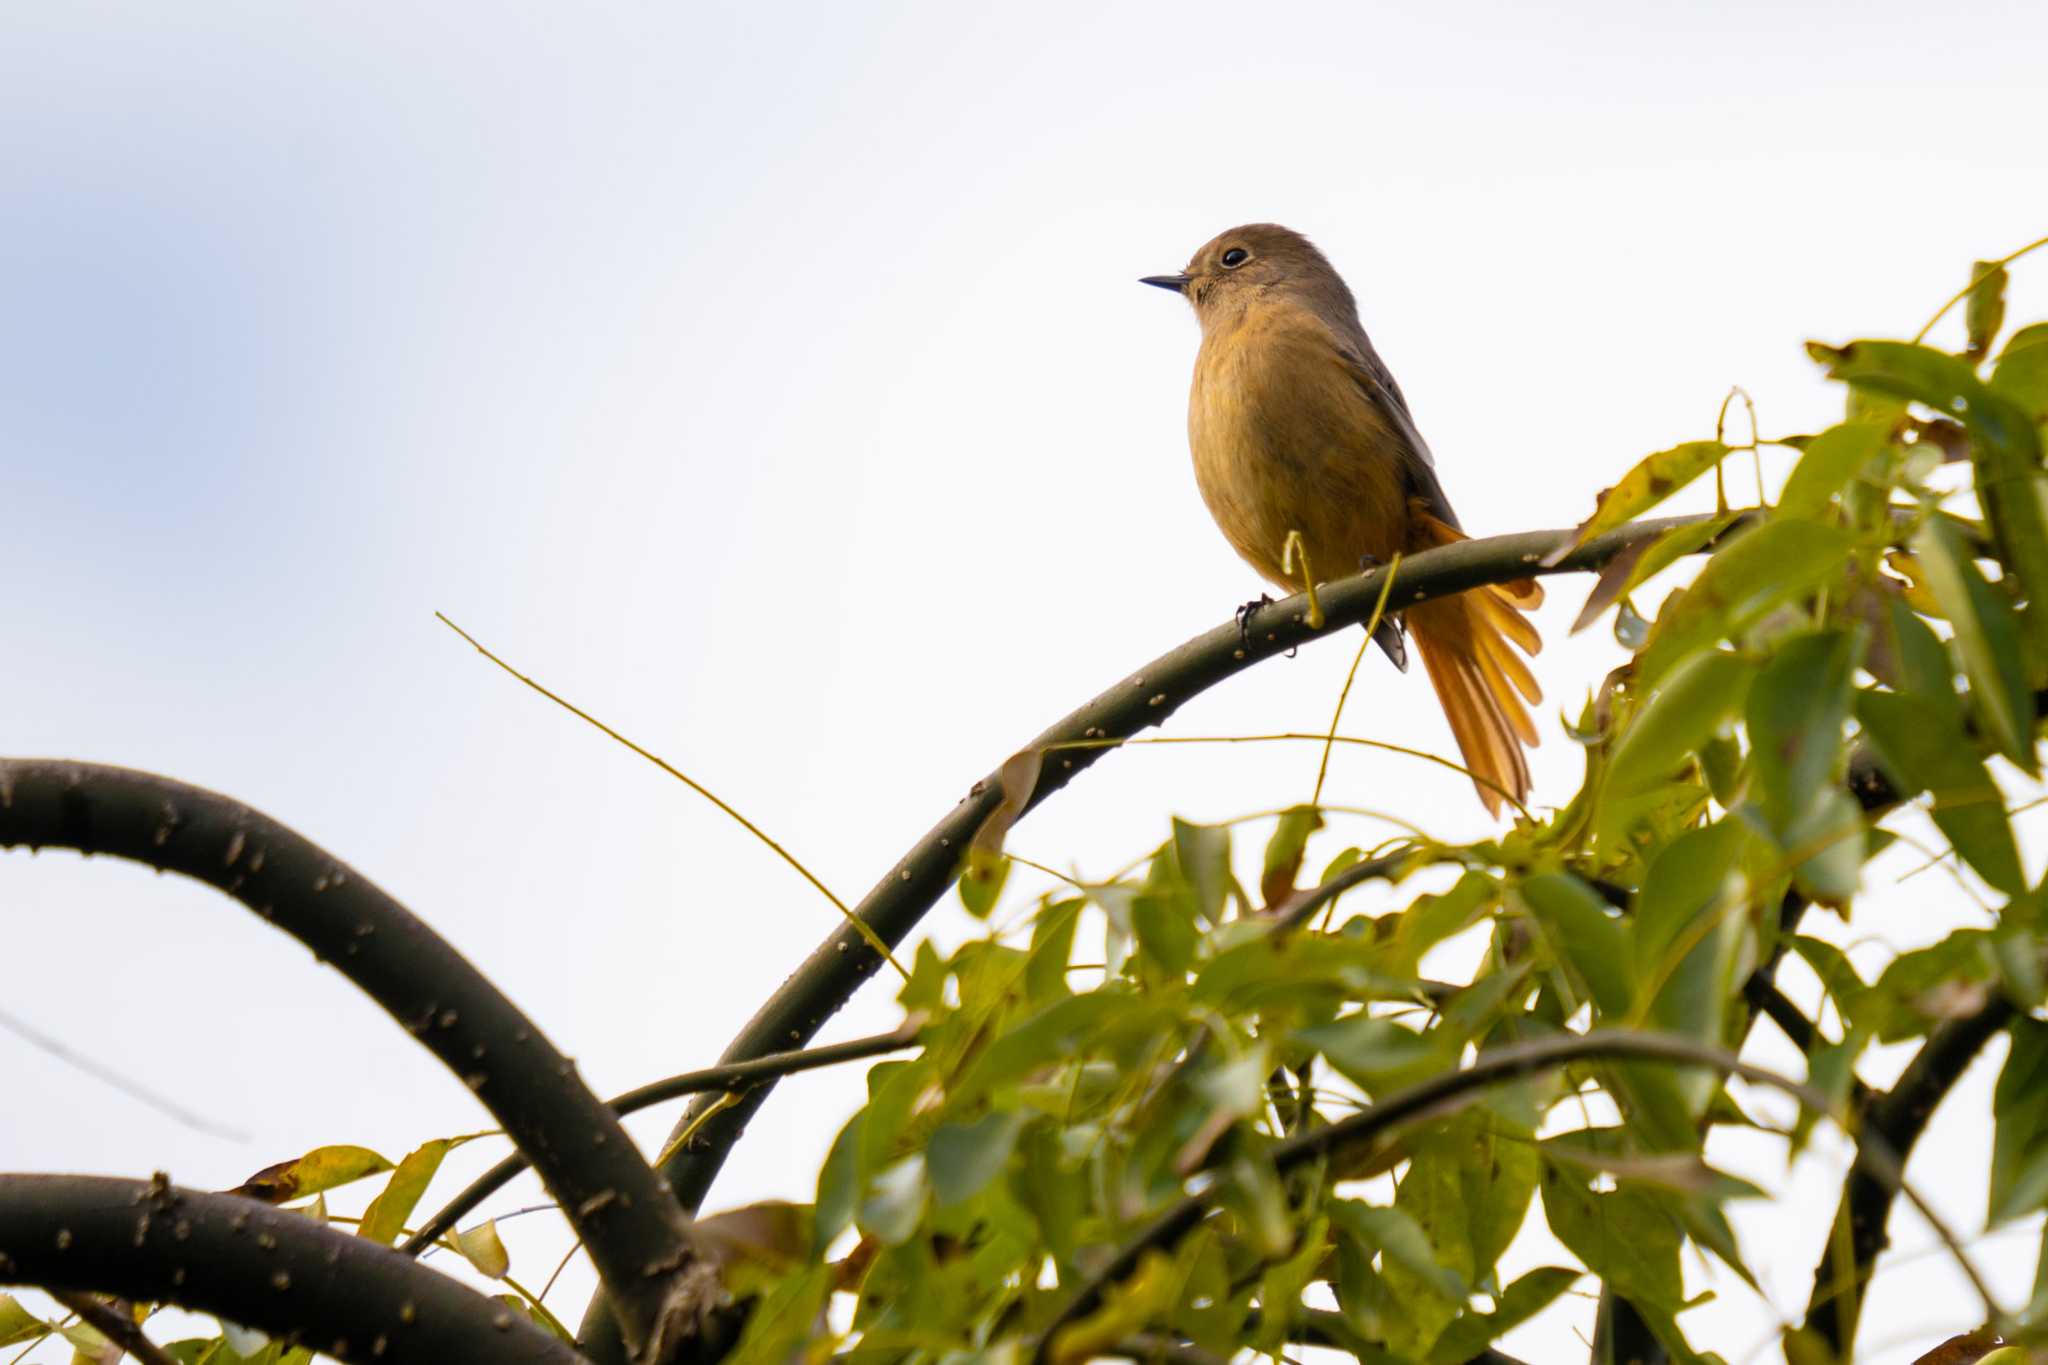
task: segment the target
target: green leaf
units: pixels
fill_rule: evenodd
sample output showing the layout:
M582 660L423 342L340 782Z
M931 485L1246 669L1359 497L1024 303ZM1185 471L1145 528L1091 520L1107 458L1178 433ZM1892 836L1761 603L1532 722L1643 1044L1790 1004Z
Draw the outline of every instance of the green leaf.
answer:
M2043 1325L2048 1323L2048 1222L2044 1222L2037 1252L2037 1266L2031 1295L2027 1304L2018 1317L2020 1321L2030 1332L2038 1332Z
M1882 423L1851 420L1837 425L1817 435L1801 454L1780 495L1778 510L1781 517L1810 518L1820 516L1832 500L1884 450L1889 442L1889 427Z
M1233 883L1230 867L1230 830L1228 826L1207 826L1192 824L1175 818L1172 823L1175 855L1182 875L1194 892L1197 914L1212 924L1221 921L1223 907Z
M1541 1174L1542 1162L1530 1131L1509 1126L1498 1115L1474 1106L1439 1124L1413 1133L1406 1143L1411 1163L1396 1196L1396 1207L1410 1213L1436 1249L1439 1262L1471 1285L1494 1282L1494 1265L1518 1233L1526 1217Z
M1525 878L1514 889L1550 942L1555 953L1583 986L1604 1019L1625 1019L1633 1003L1633 973L1630 961L1629 935L1617 912L1579 878L1567 873L1544 873Z
M1679 1255L1682 1238L1680 1224L1647 1193L1629 1188L1592 1192L1578 1173L1549 1165L1541 1185L1546 1218L1553 1233L1608 1287L1639 1305L1674 1314L1684 1301Z
M852 1221L860 1190L859 1154L862 1145L865 1111L856 1113L841 1129L820 1171L815 1199L813 1255L822 1258L831 1244Z
M922 1011L927 1013L939 1010L945 1002L946 981L950 973L947 964L928 939L918 944L909 974L897 996L898 1002L908 1012Z
M1181 896L1148 890L1133 897L1130 903L1131 918L1141 956L1169 976L1182 976L1193 966L1199 941L1197 926L1186 912L1187 901Z
M1295 806L1282 813L1264 851L1260 884L1261 898L1267 906L1276 905L1294 891L1296 878L1304 856L1307 841L1324 823L1321 811L1314 806Z
M2005 565L2021 586L2022 595L2035 602L2048 601L2048 479L2043 476L2041 438L2026 408L1979 380L1970 364L1926 347L1896 342L1861 341L1840 350L1809 346L1810 351L1831 365L1831 374L1852 383L1912 400L1961 421L1970 435L1975 484ZM2023 620L2034 659L2048 661L2048 609L2029 612ZM2030 756L2022 765L2034 771Z
M1862 656L1865 632L1823 631L1782 642L1749 691L1746 709L1763 821L1781 852L1796 857L1795 884L1808 899L1830 906L1845 906L1855 894L1865 853L1864 824L1860 808L1837 784L1853 676Z
M1303 1295L1314 1280L1330 1248L1329 1221L1327 1217L1317 1217L1302 1233L1294 1253L1264 1269L1259 1280L1259 1297L1262 1308L1258 1331L1251 1344L1257 1349L1270 1354L1277 1353L1288 1340L1288 1330L1301 1307Z
M2035 323L2014 334L2008 341L1989 381L1991 388L2020 407L2039 426L2048 420L2048 323Z
M1855 544L1845 530L1815 521L1774 520L1741 534L1717 551L1691 585L1665 605L1638 664L1638 683L1651 687L1677 665L1717 641L1738 637L1779 607L1840 576Z
M1322 1025L1297 1031L1295 1037L1301 1043L1323 1054L1338 1071L1370 1092L1380 1090L1389 1077L1399 1077L1417 1065L1435 1059L1438 1050L1431 1041L1393 1021L1358 1013Z
M1974 1012L1983 1002L1989 985L1997 975L1990 934L1985 929L1956 929L1934 944L1895 956L1861 1000L1849 1027L1854 1031L1874 1035L1879 1042L1891 1043L1923 1034L1934 1021Z
M1993 1101L1994 1143L1990 1173L1987 1227L1994 1227L2048 1205L2048 1024L2022 1014L2008 1026L2011 1047L1995 1088Z
M970 846L957 886L962 904L975 919L986 919L996 906L1010 869L1011 860L1002 853L980 846Z
M392 1169L392 1163L374 1151L360 1146L339 1145L318 1147L299 1158L263 1168L230 1192L276 1205L316 1194Z
M1952 718L1945 729L1960 733L1966 724L1956 685L1956 666L1945 644L1907 603L1895 597L1888 601L1878 637L1871 649L1871 671L1895 691L1921 697L1941 708L1945 715Z
M2005 312L2005 291L2009 282L2008 272L2002 262L1977 261L1972 267L1972 286L1967 297L1965 313L1967 338L1967 353L1971 358L1980 359L1987 354L2003 323Z
M833 1267L821 1265L793 1274L767 1291L744 1316L744 1326L738 1342L724 1358L725 1365L784 1365L802 1358L833 1289Z
M1277 1259L1293 1249L1295 1234L1287 1194L1264 1144L1242 1139L1233 1144L1216 1189L1219 1204L1239 1219L1242 1231L1253 1252L1265 1259Z
M1020 1132L1029 1119L1029 1114L995 1111L970 1124L944 1124L932 1133L925 1157L935 1204L942 1208L962 1202L976 1194L1005 1169Z
M1495 1312L1487 1314L1469 1313L1459 1318L1443 1333L1430 1353L1430 1365L1458 1365L1481 1356L1490 1343L1539 1314L1580 1279L1583 1271L1562 1267L1540 1267L1519 1277L1500 1294Z
M1774 830L1784 831L1807 814L1824 788L1832 789L1841 759L1844 726L1850 709L1852 679L1862 651L1860 637L1845 631L1824 631L1785 640L1758 673L1746 697L1746 716L1764 815Z
M915 1232L923 1214L929 1193L924 1156L913 1153L876 1173L869 1182L866 1194L855 1213L855 1222L862 1232L887 1247L905 1243Z
M1035 1005L1072 994L1067 979L1075 935L1085 900L1072 899L1055 903L1044 908L1035 920L1024 976L1026 995Z
M1715 466L1729 453L1729 447L1719 441L1694 441L1652 454L1637 463L1614 486L1601 493L1592 516L1579 526L1571 540L1544 558L1545 566L1555 566L1575 547L1635 519Z
M2038 773L2033 744L2034 708L2021 653L2018 626L2010 601L1982 576L1957 534L1945 520L1936 516L1914 537L1913 548L1929 587L1954 629L1955 643L1971 685L1972 702L1989 735L2006 756L2032 776Z
M1811 808L1777 837L1780 851L1799 860L1794 870L1794 885L1810 902L1845 910L1859 889L1861 869L1871 847L1863 810L1853 797L1837 787L1819 790Z
M1332 1204L1331 1219L1340 1232L1362 1255L1380 1254L1381 1268L1378 1280L1389 1300L1380 1322L1388 1347L1404 1357L1424 1354L1459 1311L1467 1291L1461 1276L1440 1264L1430 1238L1408 1213L1399 1208L1374 1207L1352 1199Z
M1023 1160L1012 1182L1017 1199L1036 1220L1043 1240L1064 1271L1071 1265L1080 1242L1080 1228L1088 1206L1086 1183L1079 1171L1068 1164L1062 1152L1059 1130L1047 1123L1027 1129L1022 1140Z
M1790 941L1791 947L1808 965L1819 979L1838 1012L1845 1020L1858 1014L1863 998L1870 988L1862 979L1840 948L1824 940L1805 935L1796 935Z
M423 1144L410 1153L398 1164L385 1188L366 1208L357 1235L387 1245L393 1244L404 1230L406 1222L428 1187L451 1146L446 1139L437 1139Z
M1394 948L1388 971L1397 976L1414 975L1422 958L1432 947L1469 927L1498 899L1499 887L1489 875L1467 870L1449 890L1441 894L1422 894L1399 915L1394 932Z
M1635 902L1635 963L1638 997L1650 997L1649 1018L1659 1027L1711 1044L1722 1043L1728 1005L1754 961L1753 932L1748 912L1751 890L1740 863L1750 833L1736 820L1727 820L1686 833L1667 846L1652 862ZM1693 1113L1699 1113L1720 1083L1714 1075L1695 1068L1678 1073L1677 1085Z
M1927 791L1933 794L1931 817L1959 854L1992 886L2015 896L2025 890L2025 877L2002 795L1963 728L1959 709L1926 696L1864 691L1857 699L1857 715L1886 773L1903 798Z
M1742 708L1756 669L1738 656L1710 650L1682 663L1657 684L1615 745L1606 781L1613 797L1629 798L1661 786Z
M1867 1041L1864 1035L1853 1033L1841 1043L1822 1043L1814 1047L1808 1058L1807 1084L1829 1101L1831 1113L1845 1113L1854 1088L1856 1062ZM1791 1155L1796 1158L1804 1149L1812 1133L1823 1116L1803 1104L1795 1120L1791 1140Z

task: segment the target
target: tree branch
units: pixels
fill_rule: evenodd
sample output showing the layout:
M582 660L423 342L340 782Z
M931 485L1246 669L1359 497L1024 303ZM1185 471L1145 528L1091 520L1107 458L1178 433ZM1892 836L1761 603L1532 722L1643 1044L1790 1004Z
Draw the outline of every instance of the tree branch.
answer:
M1835 1220L1816 1277L1803 1327L1825 1341L1837 1359L1846 1359L1853 1344L1864 1295L1878 1256L1889 1244L1887 1226L1897 1186L1880 1171L1868 1170L1860 1157L1846 1177ZM2010 1022L2016 1010L2003 996L1992 999L1971 1016L1948 1021L1932 1031L1892 1088L1870 1101L1863 1113L1862 1133L1878 1137L1900 1165L1907 1159L1932 1114L1987 1041Z
M1803 1083L1745 1062L1725 1050L1668 1035L1613 1031L1543 1038L1488 1050L1463 1069L1433 1076L1341 1121L1277 1142L1270 1154L1277 1173L1376 1136L1416 1118L1443 1113L1492 1084L1558 1068L1579 1060L1637 1058L1704 1067L1779 1090L1817 1112L1837 1118L1827 1098ZM1096 1310L1106 1289L1133 1274L1148 1251L1170 1248L1203 1221L1218 1190L1213 1187L1180 1200L1129 1242L1065 1305L1039 1337L1034 1355L1035 1365L1048 1365L1052 1342L1063 1328ZM1901 1179L1899 1164L1882 1137L1866 1126L1858 1136L1859 1164L1913 1202L1934 1227L1995 1320L2001 1312L1952 1230Z
M59 847L124 858L198 879L226 893L294 937L354 982L460 1077L532 1161L591 1255L623 1315L624 1338L636 1359L659 1360L676 1337L688 1292L698 1279L716 1276L692 1245L689 1221L609 1110L580 1082L572 1065L508 999L441 937L366 879L283 824L225 796L159 776L110 766L49 760L0 759L0 846Z
M175 1361L144 1333L132 1317L91 1293L60 1289L49 1291L52 1297L111 1343L143 1365L176 1365Z
M1020 818L1110 751L1108 747L1058 749L1054 746L1127 738L1162 722L1193 697L1258 663L1370 619L1389 569L1381 568L1318 588L1326 628L1308 628L1306 596L1295 595L1262 608L1249 619L1243 638L1235 621L1207 631L1143 666L1031 740L1024 750L1048 750L1029 797L1018 804ZM1643 520L1591 541L1549 568L1538 562L1576 533L1567 529L1535 531L1466 541L1417 554L1399 563L1389 611L1487 584L1540 575L1596 571L1623 548L1701 517ZM820 944L735 1036L720 1061L737 1062L806 1042L882 964L856 928L842 923ZM1000 765L886 872L854 910L870 931L891 947L902 942L953 882L969 841L1004 799ZM707 1120L707 1102L694 1102L674 1126L668 1142L690 1134L660 1168L685 1209L695 1209L772 1085L762 1085ZM585 1352L602 1365L618 1361L618 1344L594 1300L578 1335Z
M609 1108L622 1117L681 1096L711 1091L730 1092L770 1079L899 1050L915 1044L924 1020L915 1015L897 1030L820 1048L772 1054L750 1061L685 1073L629 1091L609 1101ZM531 1166L524 1154L516 1151L481 1176L432 1217L398 1248L403 1255L418 1256L455 1226L457 1222Z
M455 1361L491 1361L508 1365L583 1365L575 1350L516 1312L373 1241L335 1231L298 1214L242 1198L173 1187L161 1177L149 1182L82 1176L0 1175L0 1281L41 1286L60 1292L98 1292L203 1311L306 1345L343 1361L395 1365L442 1365Z

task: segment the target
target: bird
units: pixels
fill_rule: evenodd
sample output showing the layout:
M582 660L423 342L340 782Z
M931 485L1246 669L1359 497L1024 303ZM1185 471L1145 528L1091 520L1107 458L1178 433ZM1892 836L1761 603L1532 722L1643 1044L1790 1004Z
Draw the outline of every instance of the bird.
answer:
M1326 581L1466 538L1405 398L1361 325L1354 295L1324 254L1304 235L1274 223L1233 227L1202 246L1181 272L1143 277L1141 283L1180 293L1192 306L1202 332L1188 403L1188 441L1200 495L1229 543L1263 578L1292 591L1302 584L1289 570L1288 542L1295 539L1316 582ZM1531 577L1412 605L1399 613L1416 645L1483 806L1496 819L1506 798L1522 809L1531 781L1524 748L1539 741L1525 703L1540 703L1543 694L1522 654L1538 654L1542 639L1524 614L1542 603L1542 591ZM1407 668L1399 629L1384 621L1375 639L1398 667Z

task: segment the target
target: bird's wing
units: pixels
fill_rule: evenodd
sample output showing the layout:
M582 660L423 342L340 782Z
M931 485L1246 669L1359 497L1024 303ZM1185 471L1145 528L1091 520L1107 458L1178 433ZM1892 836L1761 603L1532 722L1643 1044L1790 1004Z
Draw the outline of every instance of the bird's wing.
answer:
M1420 433L1398 384L1361 329L1353 337L1338 336L1338 349L1351 376L1377 408L1385 414L1413 458L1404 462L1403 470L1411 495L1422 499L1432 515L1455 530L1462 528L1436 473L1431 452Z

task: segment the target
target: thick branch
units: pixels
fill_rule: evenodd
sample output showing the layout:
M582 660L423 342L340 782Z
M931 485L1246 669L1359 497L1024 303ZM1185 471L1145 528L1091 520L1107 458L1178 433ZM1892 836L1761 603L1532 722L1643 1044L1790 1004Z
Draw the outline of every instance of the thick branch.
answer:
M1048 751L1024 810L1032 809L1109 751L1104 747L1061 749L1057 746L1127 738L1164 721L1191 698L1256 664L1370 619L1378 603L1387 570L1382 568L1318 588L1326 623L1320 632L1306 626L1307 597L1292 596L1256 611L1243 642L1235 622L1213 628L1146 664L1030 741L1026 748ZM1388 605L1397 609L1485 584L1544 574L1596 571L1627 546L1698 518L1644 520L1592 541L1548 569L1538 562L1575 533L1551 529L1473 540L1424 552L1400 563ZM820 944L732 1040L720 1060L736 1062L806 1042L882 964L859 931L843 923ZM855 912L876 936L892 947L903 941L954 880L967 844L1003 798L1000 769L989 774L868 891ZM707 1120L704 1100L691 1104L668 1140L692 1133L661 1168L686 1210L698 1206L727 1155L773 1086L763 1085ZM594 1302L579 1333L586 1354L607 1365L619 1356L603 1315Z
M1847 1359L1855 1336L1865 1291L1878 1256L1888 1244L1887 1226L1897 1186L1859 1159L1846 1178L1836 1217L1815 1280L1804 1326L1825 1341L1837 1358ZM2016 1011L2003 997L1995 997L1971 1016L1946 1022L1932 1031L1892 1088L1869 1102L1863 1113L1862 1134L1879 1138L1900 1164L1907 1159L1932 1114L1987 1041L2006 1026Z
M723 1093L742 1089L765 1080L900 1050L915 1044L923 1019L915 1016L895 1031L810 1050L773 1054L751 1061L685 1073L648 1084L614 1098L608 1105L621 1117L685 1095L715 1091ZM441 1238L463 1218L531 1165L523 1153L515 1151L474 1181L430 1219L399 1248L403 1254L417 1256Z
M1273 1145L1270 1156L1278 1173L1382 1134L1416 1118L1447 1110L1492 1085L1582 1061L1634 1058L1705 1067L1779 1090L1819 1113L1832 1113L1827 1098L1800 1082L1742 1061L1725 1050L1667 1035L1614 1031L1543 1038L1492 1049L1461 1070L1442 1073L1389 1096L1385 1100L1326 1127L1310 1130ZM1105 1290L1133 1274L1148 1251L1169 1249L1204 1220L1219 1189L1213 1186L1176 1203L1124 1247L1065 1306L1038 1338L1035 1363L1045 1365L1058 1332L1098 1308ZM1995 1317L1997 1306L1951 1231L1901 1182L1899 1166L1884 1138L1867 1127L1858 1135L1859 1163L1907 1197L1926 1215Z
M693 1252L688 1220L608 1109L580 1082L572 1065L500 991L431 929L355 871L273 819L224 796L155 775L101 765L45 760L0 759L0 846L59 847L120 857L195 878L222 890L301 942L359 986L462 1079L536 1166L622 1308L625 1334L637 1358L659 1359L650 1348L670 1336L686 1278L713 1273Z
M99 1292L204 1311L311 1347L338 1360L393 1365L485 1361L514 1365L581 1365L573 1349L511 1309L375 1242L333 1230L295 1213L234 1196L179 1189L168 1184L83 1176L0 1175L0 1282L41 1286L58 1291Z

